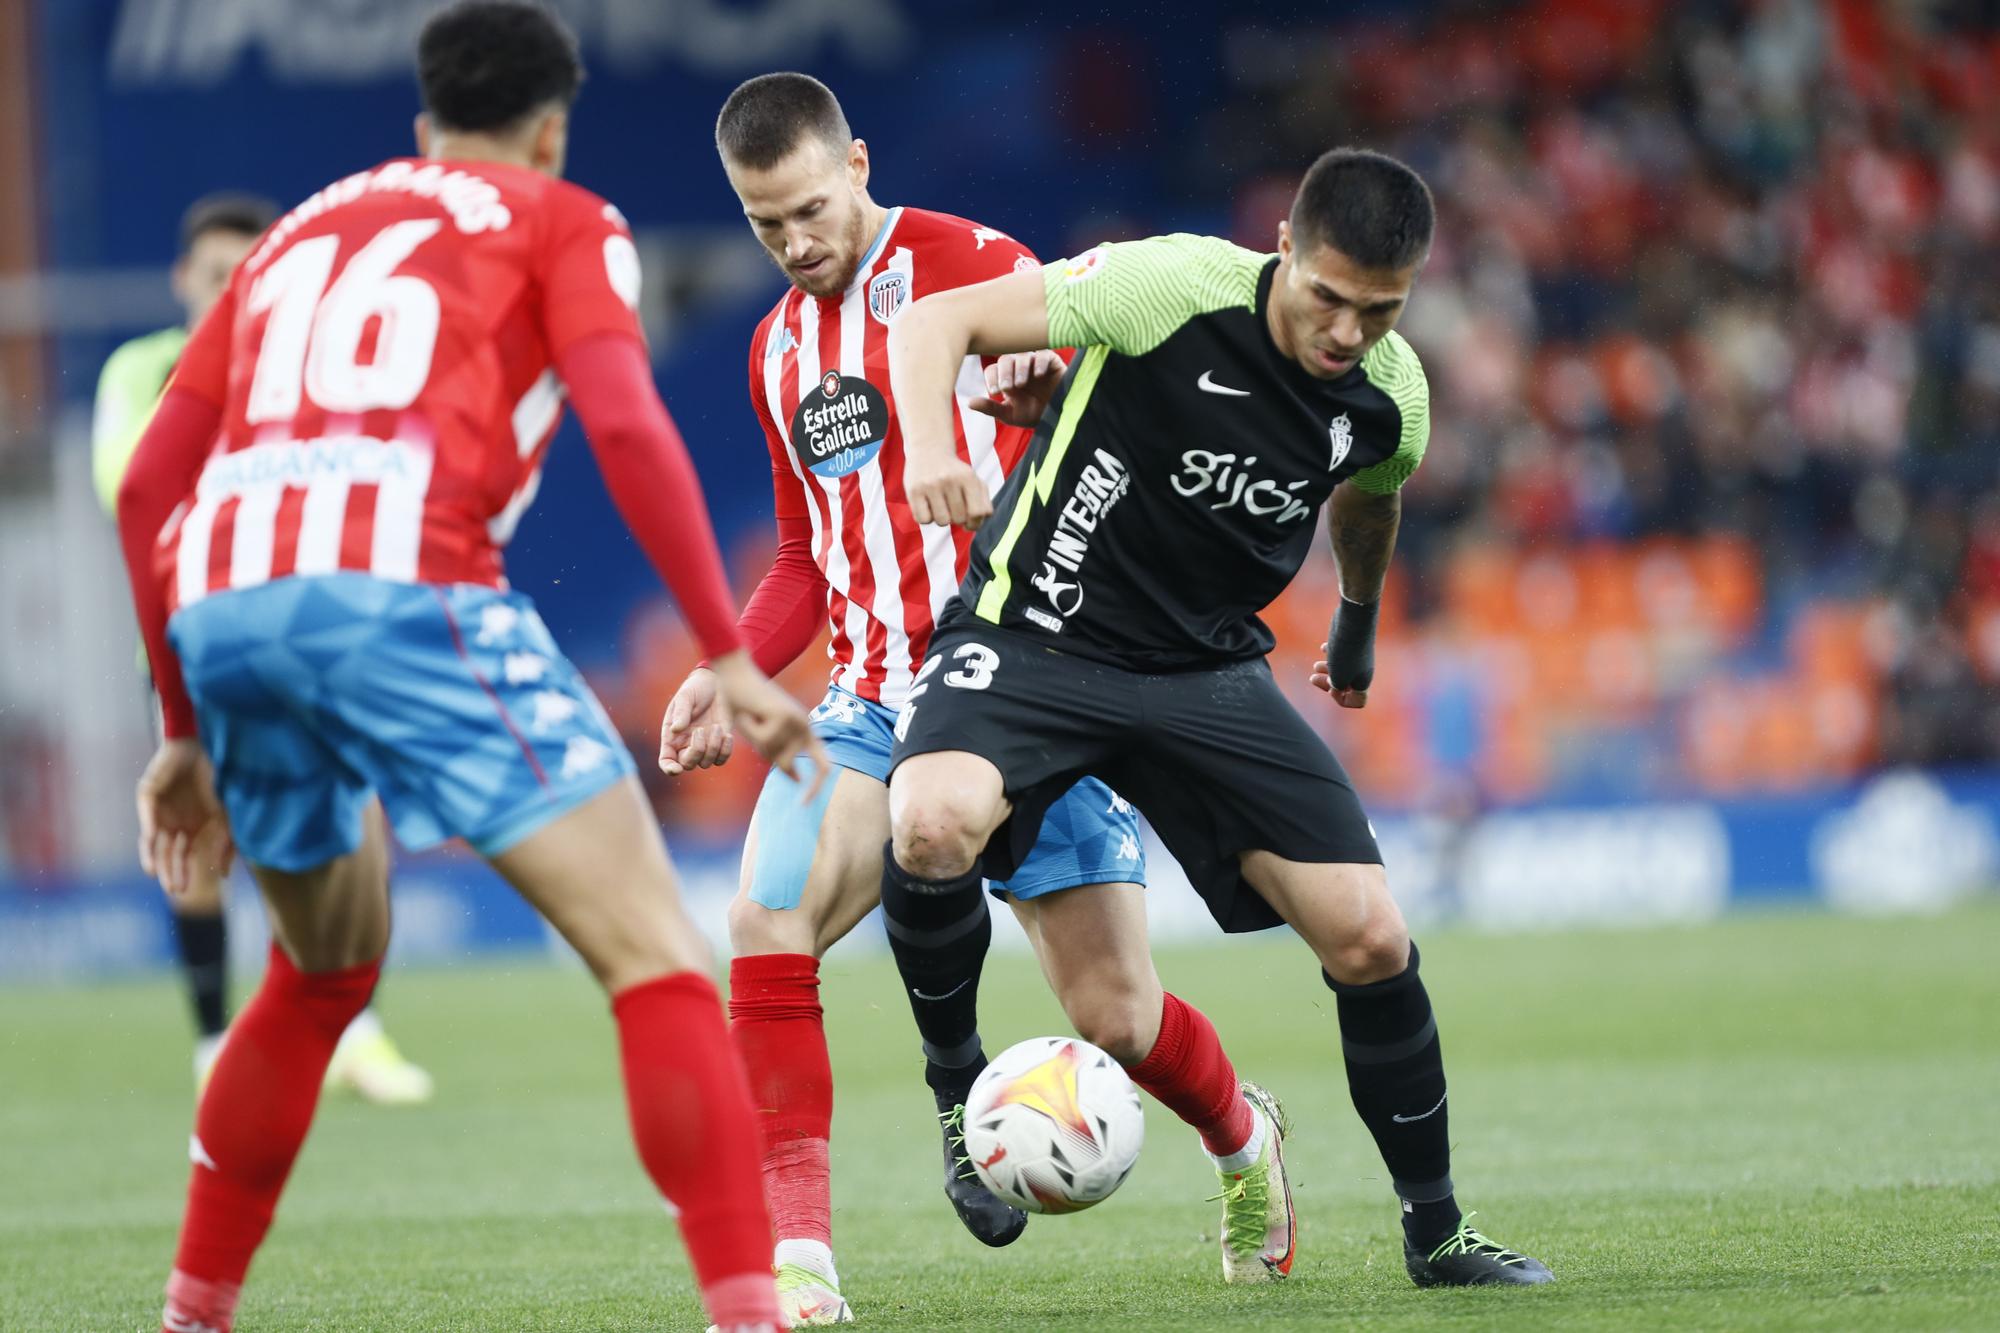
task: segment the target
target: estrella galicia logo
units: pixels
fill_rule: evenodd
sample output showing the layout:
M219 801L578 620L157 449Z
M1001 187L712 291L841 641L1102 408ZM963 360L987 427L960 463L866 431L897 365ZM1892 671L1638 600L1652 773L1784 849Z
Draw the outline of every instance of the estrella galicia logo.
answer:
M905 273L891 269L878 274L870 281L868 288L868 303L871 314L881 323L888 325L904 306L909 294L909 280Z
M873 460L885 441L890 412L884 395L864 378L827 371L814 391L804 394L790 422L790 440L803 465L821 477L836 478L855 473Z

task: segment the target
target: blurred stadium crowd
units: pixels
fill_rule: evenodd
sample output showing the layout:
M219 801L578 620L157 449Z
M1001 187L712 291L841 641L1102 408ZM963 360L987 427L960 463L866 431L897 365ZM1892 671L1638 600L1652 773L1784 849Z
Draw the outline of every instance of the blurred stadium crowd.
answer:
M1332 143L1379 145L1418 165L1438 192L1440 238L1402 327L1425 360L1434 394L1432 445L1407 495L1374 696L1363 714L1333 711L1304 682L1336 591L1331 561L1321 557L1273 612L1279 674L1348 765L1372 808L1463 815L1510 803L1746 797L1821 792L1878 769L2000 761L2000 0L1384 0L1325 8L1163 2L1160 16L1030 22L965 43L947 35L976 20L911 0L903 16L936 116L898 123L904 93L827 68L879 150L884 201L945 208L1007 225L1049 255L1172 229L1221 230L1268 249L1301 166ZM702 267L726 236L748 270L656 363L701 459L745 595L770 560L769 508L739 374L741 338L776 286L711 174L692 193L650 176L607 183L654 226L648 285L671 308L689 283L654 258ZM51 264L97 266L100 303L165 299L159 272L135 267L158 239L108 225L136 199L185 199L179 178L122 193L130 161L159 159L149 126L196 127L219 95L259 105L373 107L375 85L260 84L253 60L217 88L125 87L114 61L68 94L104 121L103 133L56 134L45 209L92 225L50 228ZM529 590L599 641L583 660L640 757L654 752L659 710L697 656L675 614L638 569L600 578L619 545L594 542L573 476L542 497L543 547L515 550ZM95 719L57 718L64 669L106 676L105 700L128 698L126 659L72 630L69 658L0 701L0 869L68 864L99 790L130 767ZM682 831L727 841L746 820L762 775L746 753L723 772L669 785L649 774L662 814ZM136 313L47 344L0 320L0 381L61 380L71 400ZM609 61L589 111L707 116L712 97ZM111 32L166 9L137 0L63 1L38 11L61 50L105 50ZM317 138L300 181L230 169L280 195L317 181L320 158L381 150L345 129ZM17 577L0 622L42 624L40 581ZM826 660L810 652L787 679L806 698L822 691ZM0 122L0 166L27 160L23 125ZM0 197L0 271L26 230ZM299 53L268 32L251 45L280 73ZM62 348L61 378L24 364L45 345ZM740 59L701 66L716 89L741 76ZM94 778L54 779L96 744ZM51 131L92 125L90 115L49 115ZM591 180L627 165L607 152Z
M1303 677L1335 594L1330 562L1319 561L1270 616L1283 644L1277 666L1377 803L1451 809L1524 799L1802 791L1882 765L1949 763L2000 757L2000 44L1991 4L1880 5L1857 0L1534 0L1519 5L1445 4L1421 22L1242 30L1221 51L1231 89L1180 166L1184 188L1227 196L1238 241L1268 248L1301 164L1334 142L1379 144L1420 166L1440 197L1440 239L1403 328L1424 357L1435 395L1433 442L1408 496L1377 690L1365 715L1312 707ZM690 655L668 615L635 623L626 681L610 682L639 752ZM660 790L668 818L690 822L747 812L754 773ZM1072 102L1083 122L1114 138L1134 121L1128 86L1079 65ZM1075 248L1107 237L1101 219L1072 232ZM793 670L805 691L822 675L816 656ZM1158 229L1137 216L1113 223L1111 235Z

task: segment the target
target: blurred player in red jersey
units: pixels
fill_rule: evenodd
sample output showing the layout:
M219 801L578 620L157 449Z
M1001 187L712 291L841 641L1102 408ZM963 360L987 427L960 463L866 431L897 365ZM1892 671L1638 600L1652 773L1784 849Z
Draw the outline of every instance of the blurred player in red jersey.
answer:
M506 588L499 552L532 499L566 393L575 404L614 500L713 658L720 692L748 737L781 771L826 762L802 712L742 650L697 477L654 388L636 315L639 263L621 215L598 197L561 182L569 110L582 76L573 37L539 5L469 0L433 16L419 41L422 159L398 159L334 182L268 230L195 333L119 492L120 533L164 713L166 738L138 786L142 859L172 893L188 882L190 847L224 818L267 899L275 940L263 984L235 1023L197 1112L190 1189L162 1327L229 1333L241 1284L308 1128L333 1044L370 993L389 937L385 823L413 847L459 835L489 859L577 949L612 998L632 1128L643 1166L675 1209L709 1315L727 1330L779 1329L755 1126L699 936L681 907L672 870L622 744L526 599Z
M890 811L886 782L896 721L934 673L945 687L977 688L979 663L925 661L935 617L964 576L970 533L919 527L903 494L903 442L887 351L889 327L917 297L1039 267L1033 255L1003 232L943 213L878 205L868 193L870 160L828 88L799 73L753 78L731 94L717 121L717 149L754 232L792 284L751 340L748 387L771 457L781 545L739 625L760 667L774 672L794 660L830 622L833 681L812 719L838 770L816 800L801 804L794 783L774 773L757 806L732 913L731 1027L764 1129L764 1173L778 1240L774 1261L783 1312L798 1326L850 1322L831 1253L828 1159L833 1087L818 993L820 957L879 902ZM1164 992L1148 960L1067 988L1070 1018L1082 1035L1111 1051L1148 1090L1191 1119L1220 1153L1239 1151L1252 1133L1252 1113L1206 1018ZM965 1227L988 1245L1007 1245L1027 1220L984 1189L957 1147L965 1094L986 1063L976 1025L977 970L991 937L985 902L932 920L920 902L905 907L920 939L890 934L899 958L943 959L965 983L910 987L944 1139L945 1191ZM1106 917L1144 930L1143 859L1135 813L1107 787L1090 779L1049 811L1034 852L997 892L1009 899L1039 948L1045 933L1081 934ZM997 493L1067 369L1064 358L1049 351L960 366L952 413L961 457ZM695 671L670 701L659 761L670 775L727 761L730 716L706 668Z

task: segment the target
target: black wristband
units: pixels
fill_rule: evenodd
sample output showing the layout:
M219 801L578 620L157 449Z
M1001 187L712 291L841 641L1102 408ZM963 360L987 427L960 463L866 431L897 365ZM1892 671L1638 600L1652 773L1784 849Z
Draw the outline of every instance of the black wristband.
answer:
M1366 690L1371 686L1374 668L1373 653L1375 632L1379 610L1379 602L1361 603L1349 600L1343 594L1329 631L1328 675L1334 690Z

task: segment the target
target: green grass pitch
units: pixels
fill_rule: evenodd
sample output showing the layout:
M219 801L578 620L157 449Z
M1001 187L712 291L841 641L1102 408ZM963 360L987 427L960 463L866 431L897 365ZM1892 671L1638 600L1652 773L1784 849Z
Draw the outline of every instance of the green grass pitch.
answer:
M1493 938L1446 932L1425 939L1425 966L1445 1035L1460 1197L1494 1236L1546 1258L1559 1282L1539 1291L1418 1292L1402 1275L1394 1212L1375 1156L1345 1097L1331 998L1296 940L1275 934L1163 954L1163 978L1213 1016L1241 1070L1284 1096L1298 1123L1289 1151L1302 1218L1301 1260L1284 1286L1232 1290L1220 1284L1212 1181L1190 1131L1153 1105L1141 1164L1117 1197L1082 1216L1037 1219L1011 1249L987 1252L960 1231L938 1189L938 1143L906 1013L886 960L836 951L824 989L837 1079L834 1228L844 1287L865 1326L887 1329L1914 1328L2000 1328L2000 905L1989 902L1938 919L1871 922L1802 914L1747 917L1700 929ZM390 1112L335 1098L326 1101L243 1300L241 1329L696 1330L702 1325L674 1232L638 1169L623 1126L610 1026L602 1001L581 972L525 963L391 975L383 1000L395 1033L439 1078L434 1106ZM189 1111L186 1014L165 979L85 988L0 990L0 1330L154 1330L182 1190ZM1064 1028L1029 959L1003 956L990 965L985 991L989 1047Z

